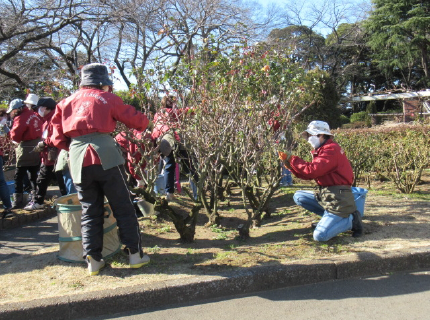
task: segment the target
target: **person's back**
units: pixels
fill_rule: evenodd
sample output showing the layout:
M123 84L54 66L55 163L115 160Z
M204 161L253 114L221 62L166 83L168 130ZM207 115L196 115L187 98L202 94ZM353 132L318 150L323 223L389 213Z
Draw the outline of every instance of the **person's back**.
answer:
M116 125L116 121L120 121L128 127L143 131L149 123L147 117L131 106L125 105L119 97L112 93L108 92L113 83L109 78L106 66L99 64L90 64L82 68L82 77L79 91L59 103L51 121L53 132L51 142L58 148L69 150L71 173L82 207L82 233L83 255L87 262L90 275L96 275L105 264L102 258L103 234L104 197L107 198L117 221L121 240L129 254L130 267L138 268L150 262L149 257L143 254L139 226L134 206L131 200L126 181L126 174L124 168L124 159L121 152L110 133L114 131Z
M26 107L22 107L22 112L13 119L13 123L12 127L10 131L10 137L13 141L17 142L28 141L36 139L41 138L42 134L42 127L43 123L41 119L31 110Z
M39 153L31 152L41 140L43 123L40 117L27 107L21 99L15 99L10 103L8 112L13 120L13 124L9 134L12 141L15 142L17 146L15 150L16 155L15 188L15 192L13 195L13 199L12 208L17 208L24 204L23 189L24 180L27 176L28 171L30 175L31 193L34 195L36 188L37 173L39 169L40 161Z

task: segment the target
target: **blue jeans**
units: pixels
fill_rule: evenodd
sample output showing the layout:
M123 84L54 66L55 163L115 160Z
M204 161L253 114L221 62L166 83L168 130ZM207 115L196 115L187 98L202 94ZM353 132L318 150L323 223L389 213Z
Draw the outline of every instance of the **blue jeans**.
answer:
M8 209L12 207L12 203L11 202L9 188L5 180L3 168L3 158L4 157L0 156L0 165L1 169L0 176L0 198L2 202L5 209Z
M165 192L173 194L175 189L175 175L176 163L173 151L168 155L168 156L164 157L165 164L164 169L165 188Z
M315 241L327 241L340 233L351 230L353 217L351 213L348 218L343 218L337 215L331 213L325 210L318 202L315 198L314 193L310 191L299 190L295 193L293 198L296 204L301 206L307 210L319 215L322 217L313 233L313 237Z
M61 171L62 174L64 183L66 188L67 194L72 194L77 192L72 179L69 169L68 168Z
M283 165L282 167L282 174L280 182L280 186L289 186L293 185L293 180L291 171L286 168Z

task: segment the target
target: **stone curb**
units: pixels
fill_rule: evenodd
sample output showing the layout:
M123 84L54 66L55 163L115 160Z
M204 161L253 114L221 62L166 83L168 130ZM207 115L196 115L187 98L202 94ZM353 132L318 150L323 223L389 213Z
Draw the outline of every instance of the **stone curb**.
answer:
M306 261L289 265L277 265L256 267L234 271L212 276L199 276L188 278L154 283L143 286L138 285L110 290L98 291L82 294L34 300L1 305L0 320L5 319L11 320L20 319L71 319L93 317L147 308L151 308L178 303L193 302L205 299L224 297L231 295L242 294L291 286L305 285L319 282L358 277L374 276L401 271L409 271L430 268L430 246L412 251L400 251L387 253L379 256L371 253L357 253L357 257L344 257L334 260L322 260Z
M32 222L54 216L56 215L56 210L48 205L44 205L47 206L43 210L39 210L31 211L24 213L16 213L13 217L2 219L0 219L0 230L11 229L26 225Z

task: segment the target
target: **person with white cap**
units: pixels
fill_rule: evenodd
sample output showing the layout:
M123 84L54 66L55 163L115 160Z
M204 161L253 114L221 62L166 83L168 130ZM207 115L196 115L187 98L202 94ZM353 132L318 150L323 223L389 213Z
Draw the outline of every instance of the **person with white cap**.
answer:
M39 96L36 94L34 94L30 93L30 95L29 93L24 101L24 104L31 110L37 114L38 114L38 106Z
M127 185L127 178L124 167L124 159L121 151L110 134L116 129L117 120L130 128L144 131L150 123L145 114L137 111L134 107L124 104L120 97L111 92L113 83L110 79L106 65L93 63L84 66L81 70L81 78L80 89L72 95L58 103L51 122L52 128L51 142L56 148L69 150L70 170L82 208L82 220L81 224L83 251L83 257L87 262L89 275L97 275L105 265L102 254L103 244L104 196L108 200L117 221L121 241L125 246L125 251L129 254L130 268L140 268L151 260L142 250L140 230L135 210Z
M15 192L13 196L12 208L17 208L23 204L25 204L23 201L23 184L24 178L28 171L30 175L31 193L35 194L36 187L37 173L39 169L40 161L39 153L31 152L37 144L41 141L42 133L42 121L39 116L29 109L21 99L15 99L10 102L7 112L13 120L13 124L9 134L12 141L17 144L16 150L16 168L14 180L15 180Z
M294 195L294 199L295 203L314 213L319 214L321 218L318 224L313 224L314 229L313 236L315 241L326 241L345 231L352 230L352 237L359 237L363 234L363 229L360 212L357 210L351 188L353 181L353 171L350 163L341 147L333 140L333 136L327 123L322 121L312 121L302 135L309 143L313 148L312 152L313 158L312 162L308 162L294 155L290 152L279 152L279 157L283 163L296 177L306 180L315 180L319 187L315 194L304 190L297 191Z

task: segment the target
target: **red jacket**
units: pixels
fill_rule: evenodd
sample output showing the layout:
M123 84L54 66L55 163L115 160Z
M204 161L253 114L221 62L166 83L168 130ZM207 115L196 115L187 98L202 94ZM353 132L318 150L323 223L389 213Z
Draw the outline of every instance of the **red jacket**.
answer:
M27 107L23 107L21 115L16 116L13 120L13 125L10 131L10 137L12 141L19 142L33 140L39 138L41 138L42 134L42 121L39 116L35 114L31 109L30 111Z
M310 180L315 179L318 185L325 187L337 185L352 185L353 181L353 171L349 161L346 156L342 148L335 142L331 139L328 139L325 144L316 150L312 150L313 158L313 162L307 162L296 156L292 156L290 160L291 171L299 178L306 180Z
M52 147L52 143L50 142L50 138L52 134L52 126L50 125L52 117L53 117L55 111L51 111L45 116L41 119L44 121L42 128L42 132L43 132L47 131L47 135L45 139L44 140L45 144ZM45 149L40 153L42 162L43 163L47 166L50 166L55 164L55 160L53 161L49 161L48 158L48 150L45 146Z
M149 122L145 115L129 105L125 105L120 97L112 93L97 89L90 89L82 88L72 95L58 103L53 117L51 121L53 133L51 137L52 144L58 148L68 150L72 138L96 132L105 133L110 133L114 131L118 120L123 123L128 127L141 131L145 130ZM101 164L100 160L93 148L89 147L85 156L83 166L87 166L93 164Z
M165 108L159 110L154 116L154 128L151 135L151 139L157 140L161 136L162 136L171 129L176 129L179 125L178 123L181 117L186 114L189 110L189 108ZM176 140L180 142L180 138L176 131L175 131L174 135Z
M140 172L135 172L135 166L141 161L142 157L139 149L145 150L143 143L140 147L134 143L125 138L126 134L122 132L115 137L115 139L121 147L127 151L127 164L130 174L137 180L143 180L140 176ZM133 129L133 138L137 140L142 140L142 132ZM141 165L141 170L145 170L146 165L145 161Z

